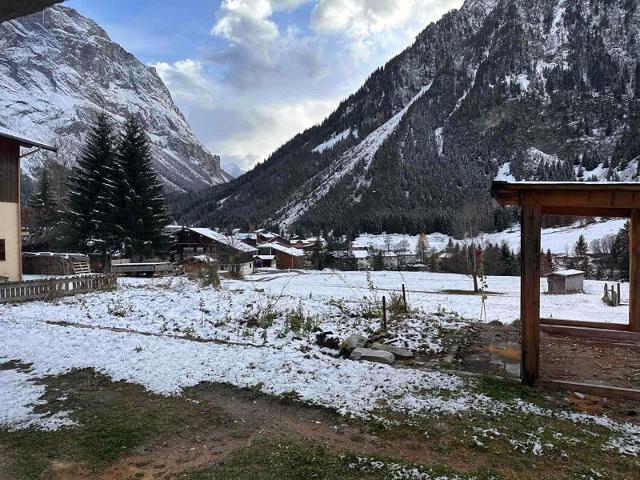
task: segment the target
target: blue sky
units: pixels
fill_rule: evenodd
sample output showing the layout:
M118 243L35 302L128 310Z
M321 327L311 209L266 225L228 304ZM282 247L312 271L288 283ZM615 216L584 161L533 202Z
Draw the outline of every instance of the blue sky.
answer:
M463 0L106 0L68 0L65 4L96 20L115 40L145 63L155 66L197 135L210 150L246 169L263 160L280 145L297 133L319 122L337 106L339 101L355 91L371 72L412 43L417 33L448 10L459 7Z

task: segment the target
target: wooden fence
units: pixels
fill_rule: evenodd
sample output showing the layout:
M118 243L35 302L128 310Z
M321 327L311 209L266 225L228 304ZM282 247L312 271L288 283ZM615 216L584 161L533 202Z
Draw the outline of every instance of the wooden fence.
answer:
M90 276L75 276L71 277L8 283L0 284L0 303L15 303L42 300L46 300L59 297L91 292L109 290L116 287L117 283L117 279L113 276L101 275L92 275Z

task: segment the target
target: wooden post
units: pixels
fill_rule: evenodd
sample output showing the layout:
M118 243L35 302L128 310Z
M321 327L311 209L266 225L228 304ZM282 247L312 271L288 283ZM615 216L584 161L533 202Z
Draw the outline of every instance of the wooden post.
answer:
M522 336L521 381L528 385L535 385L539 377L539 333L540 311L540 267L541 225L542 215L540 206L523 206L521 217L521 312Z
M619 281L616 286L617 290L617 305L618 307L621 303L621 295L620 290L621 286Z
M640 332L640 210L634 209L631 214L630 225L629 254L629 327L630 331Z
M402 284L402 291L404 306L404 311L407 312L408 308L406 295L405 284Z
M387 329L387 323L386 304L386 296L383 296L382 299L382 306L383 326L383 330L386 331Z

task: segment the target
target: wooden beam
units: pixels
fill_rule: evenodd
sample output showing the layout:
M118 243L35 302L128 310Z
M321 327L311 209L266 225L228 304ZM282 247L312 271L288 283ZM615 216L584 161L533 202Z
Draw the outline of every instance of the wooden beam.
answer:
M555 325L543 325L539 328L544 332L550 335L573 337L596 341L605 340L640 345L640 333L614 329L608 329Z
M630 325L626 324L622 324L599 322L595 322L575 320L551 319L544 318L539 320L541 325L574 327L609 330L628 331Z
M629 331L640 332L640 210L636 209L631 212L629 247L629 259L630 263L629 268Z
M541 386L549 390L578 392L602 397L640 401L640 390L617 387L612 386L587 383L565 381L563 380L545 380L541 382Z
M566 215L592 217L604 217L627 218L631 215L631 209L597 207L578 207L556 206L543 206L542 211L543 215Z
M521 376L522 382L528 385L535 385L539 377L539 339L540 293L540 260L542 212L540 206L523 206L521 216L521 312L522 334L522 345Z

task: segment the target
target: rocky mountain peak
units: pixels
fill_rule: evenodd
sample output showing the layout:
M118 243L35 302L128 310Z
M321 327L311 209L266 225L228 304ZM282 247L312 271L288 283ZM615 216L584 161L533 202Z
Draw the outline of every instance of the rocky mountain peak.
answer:
M81 146L91 118L99 111L104 110L120 123L128 115L135 115L141 120L150 138L158 172L171 191L194 191L228 181L231 177L221 169L219 157L210 153L196 138L184 117L174 103L168 90L154 69L144 64L111 39L105 30L95 22L69 7L56 6L39 13L0 24L0 87L3 92L0 102L0 126L51 143L63 146L64 162L72 162ZM40 158L34 155L24 165L27 176L31 175Z

